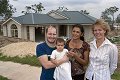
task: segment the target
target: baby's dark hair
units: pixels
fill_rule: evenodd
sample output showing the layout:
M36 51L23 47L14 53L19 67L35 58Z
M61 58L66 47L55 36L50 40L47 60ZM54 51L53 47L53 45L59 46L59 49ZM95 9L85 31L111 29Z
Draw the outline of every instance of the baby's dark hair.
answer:
M57 38L56 43L57 45L57 42L61 43L62 41L65 45L65 42L63 38Z

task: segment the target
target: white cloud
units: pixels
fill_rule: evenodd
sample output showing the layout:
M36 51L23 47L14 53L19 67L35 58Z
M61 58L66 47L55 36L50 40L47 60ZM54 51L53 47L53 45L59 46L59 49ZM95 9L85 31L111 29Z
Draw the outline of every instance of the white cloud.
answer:
M22 15L21 12L21 11L25 10L25 6L29 6L35 4L39 4L37 3L41 2L45 9L46 10L42 12L46 13L49 12L51 10L56 10L58 7L63 6L67 8L68 8L68 10L78 11L82 10L86 10L91 13L89 14L97 18L100 18L101 12L102 12L107 8L114 6L118 7L119 8L120 8L120 4L119 6L120 0L18 0L16 1L10 0L10 2L15 8L16 6L17 12L13 15L16 16ZM120 13L118 12L117 12L116 15Z

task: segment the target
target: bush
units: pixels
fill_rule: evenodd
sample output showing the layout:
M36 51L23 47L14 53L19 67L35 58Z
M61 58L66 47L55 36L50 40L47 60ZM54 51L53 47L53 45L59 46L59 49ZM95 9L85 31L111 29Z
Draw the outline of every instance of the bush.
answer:
M113 36L115 37L110 37L108 38L111 42L116 44L119 43L120 43L120 36Z
M7 78L0 75L0 80L11 80Z

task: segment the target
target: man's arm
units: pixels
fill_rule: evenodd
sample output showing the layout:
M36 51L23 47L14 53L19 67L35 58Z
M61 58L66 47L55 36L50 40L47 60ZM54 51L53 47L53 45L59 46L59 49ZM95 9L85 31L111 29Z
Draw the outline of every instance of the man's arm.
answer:
M56 59L52 59L51 57L51 62L57 66L59 65L57 65L58 63Z
M66 54L65 54L63 58L57 61L57 65L61 65L61 64L69 61L69 59Z
M56 67L56 65L52 63L52 62L48 60L48 56L47 55L43 55L39 57L38 58L38 59L43 67L46 69L48 69Z

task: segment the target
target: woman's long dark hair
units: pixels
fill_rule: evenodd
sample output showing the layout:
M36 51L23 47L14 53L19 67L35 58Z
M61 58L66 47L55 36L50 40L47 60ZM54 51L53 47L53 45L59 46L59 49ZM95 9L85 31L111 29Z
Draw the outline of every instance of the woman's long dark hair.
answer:
M74 27L75 27L79 28L82 33L82 36L80 36L80 40L85 41L84 38L84 30L83 26L79 24L75 24L74 26L73 24L72 31Z

